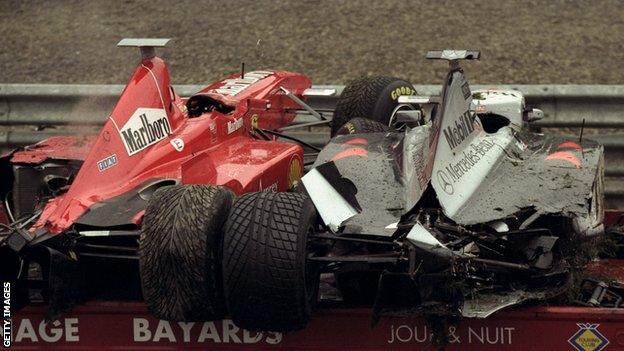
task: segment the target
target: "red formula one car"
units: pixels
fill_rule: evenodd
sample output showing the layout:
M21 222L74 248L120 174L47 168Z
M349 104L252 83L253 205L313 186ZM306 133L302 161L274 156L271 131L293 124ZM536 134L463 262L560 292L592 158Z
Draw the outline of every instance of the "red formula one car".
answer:
M166 63L154 54L155 47L166 45L166 39L123 39L118 46L135 46L141 49L142 59L98 136L73 136L52 138L11 153L0 160L3 178L0 188L4 231L0 236L0 264L3 280L15 281L19 292L12 295L21 304L37 301L49 302L53 313L67 309L80 300L103 292L102 281L113 282L125 292L141 290L133 282L141 282L144 297L152 312L160 318L183 320L221 318L224 312L220 289L214 288L220 279L219 251L221 227L226 218L235 195L253 191L285 191L298 182L303 172L303 148L297 144L277 141L277 137L294 120L297 110L311 110L302 99L315 93L309 78L301 74L266 70L235 74L212 84L188 99L179 97L172 88ZM134 268L138 259L141 279Z

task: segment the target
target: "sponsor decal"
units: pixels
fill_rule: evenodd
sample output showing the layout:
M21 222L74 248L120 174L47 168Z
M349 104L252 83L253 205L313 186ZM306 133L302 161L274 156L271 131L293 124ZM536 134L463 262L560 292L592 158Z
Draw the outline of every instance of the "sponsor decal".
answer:
M188 114L188 111L186 105L181 101L177 101L175 104L182 113L186 115Z
M566 151L558 151L548 155L545 159L550 161L553 160L562 160L568 162L574 166L576 167L574 168L580 169L581 167L581 162L579 158L577 156L570 152Z
M291 159L289 167L288 176L288 187L289 189L293 187L301 178L302 177L303 169L301 161L298 156L294 156Z
M99 171L101 172L116 165L118 161L116 154L113 154L97 162L97 166Z
M580 159L574 154L570 151L556 151L546 156L545 160L553 161L554 160L562 160L568 162L574 166L578 169L580 169L582 163ZM576 151L584 151L581 145L573 141L566 141L557 145L557 149L572 149Z
M446 332L448 343L453 344L476 345L513 345L515 327L498 326L492 327L488 326L476 327L470 327L460 330L454 326L449 326ZM389 344L399 344L403 343L420 344L425 344L429 346L434 342L434 335L432 330L425 325L413 325L404 324L400 325L390 325L390 335L386 341Z
M399 96L408 95L415 95L416 91L412 88L407 86L403 86L395 89L391 92L391 96L392 100L397 100Z
M468 100L470 98L471 94L469 86L467 81L463 81L465 82L461 85L462 94L463 92L464 99Z
M282 340L282 334L277 332L253 332L239 328L230 320L224 320L217 322L206 322L202 323L190 322L171 322L160 320L156 323L150 324L149 320L145 318L133 318L133 341L136 343L159 342L167 341L172 343L179 342L189 343L193 342L202 343L222 343L251 344L264 343L272 345L279 344Z
M344 158L357 156L360 157L368 157L368 150L361 148L357 147L353 147L348 149L347 149L337 153L331 159L331 161L336 161Z
M12 343L12 331L11 308L11 282L3 282L3 297L2 295L3 305L2 314L3 316L2 321L3 347L7 348L11 347Z
M227 124L227 131L229 135L242 127L244 122L243 118L240 118L233 121L228 121Z
M468 172L478 163L495 144L493 141L486 139L482 139L477 143L470 144L470 147L463 151L460 156L451 163L448 164L444 169L438 172L438 181L440 178L440 172L445 173L445 179L450 180L454 183L464 176ZM441 186L444 183L440 183Z
M263 188L261 179L260 182L260 191L267 192L278 192L278 184L277 182L273 183L267 187Z
M369 141L363 138L354 138L344 142L342 146L353 145L367 145Z
M129 156L131 156L164 139L171 133L171 128L166 113L164 109L148 108L138 108L125 124L119 131L123 143Z
M348 131L348 134L355 134L356 132L355 126L354 126L352 122L349 122L345 124L344 127L346 127Z
M171 140L170 143L176 151L180 152L183 151L185 145L183 140L180 138L175 138Z
M598 331L599 324L583 323L578 323L579 330L567 341L578 351L600 351L604 349L609 344L609 340L603 335Z
M258 121L259 117L258 114L253 114L251 118L251 124L252 130L254 129L258 129Z
M558 149L564 149L568 148L569 149L573 149L578 151L582 151L582 147L579 143L572 141L565 141L557 146Z
M273 74L273 72L269 71L254 71L245 73L244 78L227 79L223 81L223 85L217 89L211 91L223 95L234 96L240 93L246 89L253 84Z
M454 121L454 125L449 126L445 129L443 131L446 141L450 148L452 150L458 146L475 130L472 117L469 111L466 111L461 115Z
M442 188L444 192L445 192L451 196L454 192L454 188L452 183L452 179L442 170L439 170L437 173L438 182Z

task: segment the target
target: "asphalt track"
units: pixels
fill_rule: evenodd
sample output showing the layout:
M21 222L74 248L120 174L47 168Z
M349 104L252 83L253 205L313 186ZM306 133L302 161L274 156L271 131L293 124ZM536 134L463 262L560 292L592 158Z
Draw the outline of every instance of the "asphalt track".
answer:
M445 63L427 62L422 58L428 49L449 48L473 48L482 50L482 61L467 64L472 83L531 83L624 84L624 7L622 1L610 0L576 1L449 1L401 1L381 0L355 1L307 0L293 1L225 0L199 1L87 1L65 0L54 1L2 0L0 6L0 83L124 83L135 65L138 54L131 49L117 49L114 44L122 37L171 37L175 39L163 54L170 64L174 84L201 84L238 70L243 60L249 68L278 68L308 73L317 84L343 83L349 78L363 74L382 74L400 76L420 84L438 83L445 73Z

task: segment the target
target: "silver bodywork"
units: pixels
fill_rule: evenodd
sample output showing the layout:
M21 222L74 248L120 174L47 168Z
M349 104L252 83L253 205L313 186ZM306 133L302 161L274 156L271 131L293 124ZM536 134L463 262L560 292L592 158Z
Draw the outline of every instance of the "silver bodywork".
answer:
M486 317L498 310L531 299L545 299L563 293L571 285L571 275L561 248L570 244L571 238L596 236L603 233L602 185L604 176L603 149L598 143L533 133L526 128L527 116L540 116L540 111L526 109L523 96L519 92L487 91L471 92L467 81L456 60L476 56L467 52L437 53L430 56L450 60L450 69L441 97L400 97L399 104L433 104L423 125L392 132L343 135L333 138L320 153L311 171L302 178L302 182L327 228L337 236L375 237L393 241L405 250L397 253L410 267L394 267L419 287L421 303L434 299L438 303L450 297L437 296L435 291L444 291L446 284L467 284L462 303L457 308L464 317ZM447 308L458 301L455 295L443 304ZM383 275L378 286L383 287Z
M313 200L322 217L336 219L325 223L334 231L349 224L355 232L376 235L389 235L383 228L399 221L401 216L414 208L430 183L446 216L458 224L465 225L502 221L524 208L534 208L538 215L561 213L574 218L579 232L596 235L602 231L602 217L600 213L600 194L595 193L593 184L601 184L603 176L603 147L593 142L585 140L581 150L562 147L568 139L531 133L520 129L523 98L517 92L505 99L509 104L493 103L488 110L507 115L512 122L493 133L486 133L483 128L481 118L474 116L472 94L463 92L468 85L462 72L456 72L443 100L442 115L435 117L426 124L403 132L340 136L333 139L321 152L314 165L313 171L303 177L302 182L310 191ZM317 186L314 179L322 175L317 171L331 167L336 168L340 178L354 184L356 190L353 196L361 208L356 214L352 211L359 206L349 206L348 211L341 206L349 201L336 201L334 188ZM366 157L349 157L333 161L336 155L351 147L347 142L354 138L366 139ZM565 158L556 157L559 152L578 160L578 165ZM335 213L352 213L351 217L335 217Z

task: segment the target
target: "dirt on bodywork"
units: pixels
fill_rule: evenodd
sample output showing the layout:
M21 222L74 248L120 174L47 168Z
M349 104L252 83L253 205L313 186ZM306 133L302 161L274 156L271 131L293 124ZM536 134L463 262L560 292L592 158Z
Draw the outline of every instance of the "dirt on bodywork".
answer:
M527 144L520 153L505 153L499 165L486 176L487 186L472 193L472 201L453 219L446 215L431 187L416 192L418 199L416 206L410 207L409 182L403 172L405 168L423 170L405 155L404 135L407 139L410 133L381 133L335 137L320 154L314 169L345 203L335 201L335 197L329 196L332 217L341 235L361 236L374 235L397 241L405 241L406 255L413 259L403 283L407 292L399 300L407 301L412 293L419 297L409 309L410 313L486 317L502 308L530 300L545 300L561 295L582 279L580 275L591 258L596 257L596 242L603 239L582 234L574 229L576 218L587 216L592 210L592 185L600 171L601 147L591 142L584 142L583 151L577 154L583 165L594 165L579 169L560 160L546 161L565 141L555 137L520 138ZM376 313L404 314L406 305L387 308L388 304L396 306L397 295L382 291L395 289L402 281L388 272L388 277L382 275ZM325 215L323 202L317 200L317 209Z
M469 110L472 102L468 83L461 69L452 61L439 107L424 124L402 131L337 136L321 151L313 169L301 179L325 224L336 236L390 241L398 247L383 253L386 262L394 262L380 274L375 313L416 313L428 315L484 318L504 308L530 300L544 301L565 294L578 280L577 275L594 255L590 242L604 233L603 184L603 148L598 143L533 133L512 122L492 128L487 116L477 116ZM461 55L468 57L466 51L449 51L440 55L454 60ZM379 263L381 252L370 249L368 262Z

